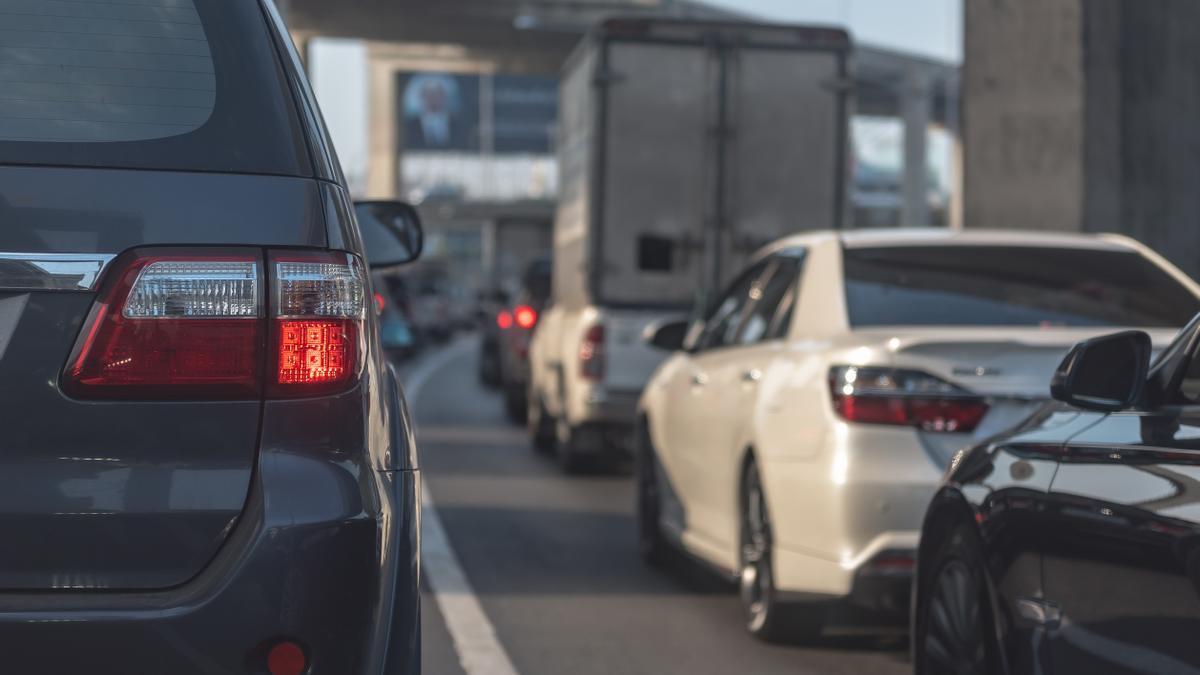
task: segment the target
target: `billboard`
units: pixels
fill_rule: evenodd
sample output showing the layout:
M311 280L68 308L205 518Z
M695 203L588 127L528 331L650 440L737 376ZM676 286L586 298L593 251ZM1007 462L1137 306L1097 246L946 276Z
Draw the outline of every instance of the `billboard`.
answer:
M400 143L402 148L410 151L512 154L552 154L554 150L554 133L558 109L558 80L554 77L519 75L468 75L432 72L398 72Z

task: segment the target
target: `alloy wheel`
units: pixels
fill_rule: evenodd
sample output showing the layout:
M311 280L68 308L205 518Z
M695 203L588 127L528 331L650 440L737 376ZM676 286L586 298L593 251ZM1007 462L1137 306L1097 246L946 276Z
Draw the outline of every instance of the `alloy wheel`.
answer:
M755 634L761 633L770 619L773 599L773 577L771 565L771 542L769 518L756 467L752 464L747 468L745 480L741 554L740 593L748 629Z
M927 610L926 627L923 643L927 672L931 675L984 675L988 673L985 628L981 592L975 573L961 558L952 558L941 569L935 581Z

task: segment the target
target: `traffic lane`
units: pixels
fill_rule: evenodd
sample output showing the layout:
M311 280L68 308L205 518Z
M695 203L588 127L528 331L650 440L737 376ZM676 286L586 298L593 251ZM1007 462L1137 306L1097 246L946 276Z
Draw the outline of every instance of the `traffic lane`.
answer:
M461 666L445 621L433 595L426 583L422 583L421 595L422 657L422 672L434 675L466 675Z
M451 347L461 352L427 382L415 407L423 470L451 544L485 611L518 671L524 674L608 673L907 673L911 669L900 643L875 640L835 641L804 648L765 645L745 634L733 588L693 568L675 572L653 570L642 564L635 548L632 484L627 476L564 477L550 459L531 452L522 430L506 423L500 397L477 385L475 351L469 342Z

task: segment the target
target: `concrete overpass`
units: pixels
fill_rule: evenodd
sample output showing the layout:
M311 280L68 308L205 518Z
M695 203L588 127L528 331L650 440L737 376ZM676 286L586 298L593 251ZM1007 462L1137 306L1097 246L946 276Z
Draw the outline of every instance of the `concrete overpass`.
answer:
M433 70L451 72L530 74L556 74L585 31L598 20L617 14L685 17L703 19L750 19L755 18L689 0L337 0L279 0L295 37L302 48L314 37L344 37L371 40L370 158L367 191L372 197L393 197L399 190L396 132L396 72ZM956 65L858 44L855 71L858 113L901 118L905 128L902 224L924 224L928 221L926 129L932 124L942 124L957 137L959 70Z

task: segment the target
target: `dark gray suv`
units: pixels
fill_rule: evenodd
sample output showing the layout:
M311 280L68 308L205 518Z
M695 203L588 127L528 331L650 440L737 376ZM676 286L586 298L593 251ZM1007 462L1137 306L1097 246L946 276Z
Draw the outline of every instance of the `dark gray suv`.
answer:
M400 264L420 253L420 225L410 207L380 201L354 206L288 33L270 0L0 0L0 651L4 672L24 675L245 673L279 675L388 675L419 672L419 477L410 426L399 384L380 347L368 265Z

